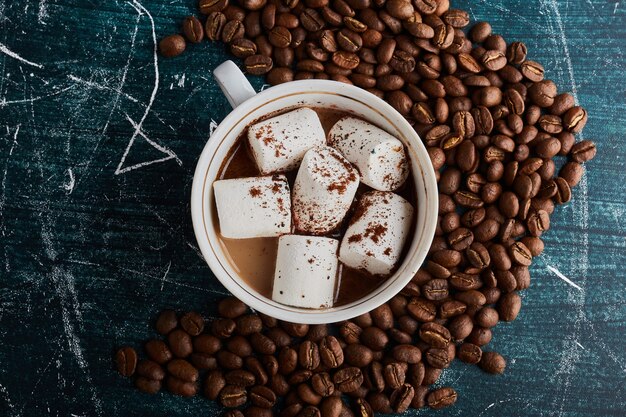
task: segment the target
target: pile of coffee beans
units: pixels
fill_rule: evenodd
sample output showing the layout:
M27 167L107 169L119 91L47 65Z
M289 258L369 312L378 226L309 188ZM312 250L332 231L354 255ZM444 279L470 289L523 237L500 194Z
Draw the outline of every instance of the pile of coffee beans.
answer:
M437 409L452 405L458 397L453 388L428 389L455 357L495 375L503 372L507 361L497 352L482 351L491 340L493 326L516 319L522 305L518 292L529 287L531 261L543 251L542 234L549 229L554 206L567 203L584 172L583 164L596 156L595 143L587 140L576 143L575 136L587 123L587 113L568 92L559 92L554 82L545 78L543 65L527 58L527 47L521 42L508 43L484 21L465 31L470 22L468 12L450 8L449 0L237 0L200 0L199 8L204 22L195 17L185 18L181 35L171 35L159 42L162 55L170 57L184 52L187 42L224 41L250 74L264 75L271 85L299 79L329 79L357 85L386 100L412 124L426 144L439 184L439 216L436 234L424 266L398 296L368 314L330 326L311 326L286 323L248 312L245 306L231 297L220 304L220 318L212 322L207 333L198 315L190 312L178 319L174 312L164 312L156 324L168 341L151 341L145 348L150 360L138 362L134 350L125 347L117 353L118 370L124 375L137 374L136 385L143 391L156 393L165 379L167 388L178 395L194 395L198 389L198 369L206 371L204 394L228 407L246 407L244 415L270 417L276 409L281 417L331 417L396 412L427 406Z
M335 325L310 325L289 323L249 311L246 305L234 297L223 299L218 305L219 317L206 326L202 316L192 311L180 316L172 309L161 312L154 327L163 338L148 340L144 345L145 359L139 360L135 349L127 346L119 349L115 357L118 373L134 379L135 386L145 393L155 394L164 386L173 394L188 397L196 395L200 389L207 398L218 401L226 408L243 408L245 417L271 417L275 409L281 417L355 417L372 417L374 412L402 412L408 409L429 406L436 409L452 405L458 396L451 387L428 390L454 358L457 347L449 329L436 321L424 322L413 314L414 307L406 296L399 295L390 302L353 320ZM495 352L482 352L478 346L465 342L458 349L460 358L469 363L479 363L487 372L502 373L505 365L504 358ZM241 410L232 410L229 417L241 416Z

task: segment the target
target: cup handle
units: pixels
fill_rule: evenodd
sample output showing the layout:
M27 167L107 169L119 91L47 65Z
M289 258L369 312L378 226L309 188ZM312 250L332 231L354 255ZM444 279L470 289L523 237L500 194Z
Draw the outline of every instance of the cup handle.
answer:
M237 65L233 61L228 60L218 66L213 72L213 76L232 107L235 108L256 94L256 92Z

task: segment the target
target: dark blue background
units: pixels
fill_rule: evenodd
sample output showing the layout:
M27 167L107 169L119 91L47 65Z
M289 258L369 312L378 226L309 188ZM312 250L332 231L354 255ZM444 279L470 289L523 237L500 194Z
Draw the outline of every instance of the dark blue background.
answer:
M213 315L215 301L225 293L201 258L192 233L188 201L195 162L211 130L230 110L212 79L211 70L228 56L220 44L193 45L182 57L154 62L154 40L177 30L182 18L196 9L194 0L170 1L0 0L0 416L217 416L218 408L204 398L184 399L165 394L150 397L136 391L112 370L111 358L116 345L135 345L154 334L148 322L162 307L194 308ZM569 205L558 209L546 238L546 252L532 265L532 287L523 294L524 305L517 322L498 326L492 346L510 360L505 376L492 377L458 362L445 372L439 384L452 385L461 393L455 408L437 413L425 410L412 414L466 416L623 416L626 408L626 293L625 144L626 102L626 3L620 0L553 1L521 0L481 0L454 4L469 9L474 20L488 20L507 40L525 41L531 58L541 62L562 90L572 91L591 116L583 137L598 141L598 153ZM575 284L576 288L557 276L557 271ZM253 79L256 88L262 87L261 79Z

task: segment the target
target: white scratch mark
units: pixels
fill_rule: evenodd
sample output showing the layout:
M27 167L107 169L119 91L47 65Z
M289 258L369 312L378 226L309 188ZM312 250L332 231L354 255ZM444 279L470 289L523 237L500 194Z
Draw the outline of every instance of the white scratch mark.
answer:
M13 404L12 403L8 392L6 388L1 384L0 385L0 393L2 393L6 399L6 403L11 411L11 415L14 415L13 412L15 405Z
M211 118L209 129L209 136L212 136L215 130L218 126L218 125L215 120L214 120Z
M71 84L70 86L63 88L52 93L40 96L31 97L30 99L10 100L6 100L6 98L0 99L0 108L10 105L15 104L31 103L35 101L42 100L42 99L58 95L75 87Z
M261 88L261 91L263 91L268 88L272 87L272 85L268 84L263 84Z
M37 68L43 68L43 65L30 61L22 57L16 53L12 51L6 46L4 44L0 43L0 51L8 56L13 58L21 62Z
M563 274L557 269L549 265L546 267L558 277L573 287L579 290L579 291L583 291L583 289Z
M203 261L205 260L201 252L198 247L197 247L191 243L187 241L187 246L189 246Z
M47 24L45 20L45 19L49 17L47 6L47 0L40 0L37 18L38 18L38 23L41 24L45 25Z
M161 285L160 290L163 291L164 286L166 278L170 270L171 264L171 260L168 264L167 268L164 275L163 276L161 281Z
M74 174L71 168L68 168L67 172L69 177L69 181L68 182L63 184L63 188L67 193L68 195L72 193L74 189L75 183L75 179Z
M615 5L613 13L615 15L617 13L618 7L620 3L618 0L615 4Z
M567 40L565 33L563 24L556 0L550 0L550 4L552 8L554 13L555 21L558 27L561 40L565 57L565 61L570 78L572 90L572 94L578 102L577 95L577 88L575 80L572 61Z
M119 89L115 89L92 81L83 79L72 74L68 75L68 77L71 80L88 86L100 90L109 90L117 93L123 96L129 100L135 103L139 103L138 99L128 94L123 92Z
M132 171L136 169L173 159L182 167L182 162L174 152L150 139L140 129L137 134L140 136L156 149L164 153L168 156L154 160L143 162L121 169L121 167L124 163L130 149L130 147L127 147L126 151L115 173L117 175ZM134 121L126 114L126 118L137 131L139 124ZM134 143L135 138L132 138L130 144Z
M9 156L12 156L14 149L17 144L17 140L19 132L21 125L17 125L16 129L13 136L13 143L11 147L9 152Z
M135 23L135 28L133 33L131 37L131 42L130 49L119 86L116 90L117 93L110 113L102 133L104 133L107 131L111 118L117 106L123 88L125 84L128 71L132 58L134 54L134 48L137 34L138 30L138 24L142 14L138 14L137 19Z
M582 345L577 341L575 341L575 342L580 348L585 349L583 345Z
M177 76L176 77L178 80L177 86L180 88L184 87L186 79L186 75L184 73L181 77Z
M141 119L136 125L135 130L126 148L115 172L115 175L119 175L126 172L151 164L175 158L178 159L175 155L166 157L156 161L152 161L145 163L122 169L122 167L131 148L136 138L139 134L142 126L149 113L154 102L158 91L159 79L159 73L155 24L151 15L147 9L140 3L136 0L133 0L133 3L129 3L141 16L144 12L150 19L153 44L153 61L155 76L153 89L146 109Z

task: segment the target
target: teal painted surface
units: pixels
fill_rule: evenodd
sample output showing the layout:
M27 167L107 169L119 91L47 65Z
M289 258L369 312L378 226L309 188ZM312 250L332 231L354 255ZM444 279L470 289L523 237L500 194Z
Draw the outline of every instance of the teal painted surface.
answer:
M200 397L189 400L162 394L152 397L137 392L112 370L111 357L117 345L135 345L154 334L148 322L162 307L199 309L211 317L216 300L225 294L199 255L191 227L188 199L195 162L211 130L230 110L211 77L212 68L228 57L222 45L203 43L177 59L154 61L154 40L177 30L181 18L194 10L194 1L121 1L45 0L20 2L0 0L0 416L218 416L218 406ZM524 306L517 322L497 326L492 346L510 360L505 376L493 377L457 362L444 375L439 383L456 387L461 397L454 408L438 413L424 410L411 415L482 416L619 416L626 411L626 273L625 129L626 119L626 3L620 0L555 1L481 0L454 4L469 9L474 20L488 20L506 39L526 41L531 58L542 62L562 90L574 91L591 116L583 137L597 139L598 154L570 204L557 210L546 238L547 251L532 265L532 287L523 294ZM570 278L580 289L561 280L550 267ZM252 79L255 88L262 88L261 79Z

